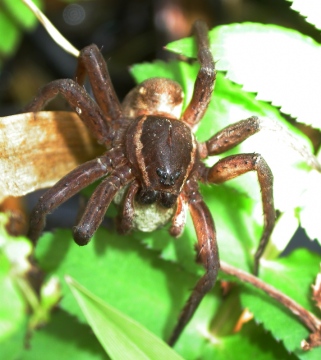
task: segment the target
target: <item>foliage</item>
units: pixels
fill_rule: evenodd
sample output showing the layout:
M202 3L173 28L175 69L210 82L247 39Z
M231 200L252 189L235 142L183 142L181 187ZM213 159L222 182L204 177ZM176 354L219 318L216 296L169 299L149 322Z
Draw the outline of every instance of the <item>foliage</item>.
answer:
M69 358L90 359L106 359L105 348L112 359L141 359L143 349L153 352L168 351L167 359L178 359L178 354L171 354L167 346L149 334L146 329L160 338L167 339L179 313L203 269L194 262L195 234L190 217L184 232L179 240L170 238L166 228L150 233L135 232L130 236L120 236L115 231L100 228L87 247L78 247L73 243L70 230L60 230L42 235L35 251L35 259L49 280L53 275L59 279L63 296L56 311L52 312L50 321L48 312L57 298L58 290L32 307L32 321L27 317L25 309L31 298L16 287L12 277L16 264L3 249L2 243L15 241L30 246L26 239L11 239L2 228L0 235L0 286L10 301L0 303L1 320L7 321L0 328L1 349L12 350L7 359ZM304 249L298 249L285 257L280 257L301 221L309 237L321 239L318 217L320 174L309 164L313 162L309 140L285 121L283 113L292 115L300 121L320 129L320 104L313 96L320 93L319 69L320 45L295 31L274 26L258 24L239 24L217 27L211 31L210 38L218 72L214 96L206 115L197 132L198 139L205 140L217 131L230 124L253 115L264 119L264 130L228 153L260 152L271 166L275 180L275 204L280 213L276 227L260 265L260 277L295 300L307 309L320 315L312 302L311 286L319 270L320 256ZM305 352L300 347L300 341L308 337L308 330L292 313L254 287L241 283L221 273L218 284L205 298L174 348L184 359L248 359L251 355L258 359L320 359L321 347ZM248 174L219 186L202 186L201 190L215 220L221 259L239 268L251 272L253 265L253 256L261 234L263 223L259 189L255 173ZM131 72L138 82L155 75L170 77L181 83L186 95L185 105L191 95L198 65L179 61L134 65ZM195 47L192 39L184 39L169 45L169 49L190 57L195 57ZM29 349L23 349L21 337L27 327L32 332ZM220 286L227 280L234 280L235 284L227 296L223 296ZM249 309L254 318L236 330L245 309ZM115 353L106 340L113 337L113 346L119 342L127 348ZM302 68L303 64L309 64L309 86L305 85ZM72 292L64 281L67 274L82 285L70 280ZM36 331L37 326L45 321L49 323ZM243 90L258 92L260 100L254 95ZM106 217L111 217L115 209L111 208ZM25 262L26 254L16 261ZM91 327L102 345L90 332ZM159 358L149 354L146 358L155 359ZM292 54L302 54L300 60ZM305 8L304 15L308 15L309 8ZM218 160L214 156L208 164ZM293 75L297 83L291 83ZM17 255L25 247L20 246ZM142 329L136 322L147 328Z
M9 56L13 54L17 48L19 44L24 30L30 30L36 26L37 22L36 18L34 15L27 7L22 1L0 0L0 33L7 35L1 37L0 46L0 54L3 56ZM40 8L42 7L42 0L33 0L36 5ZM2 59L0 62L0 71L2 67Z

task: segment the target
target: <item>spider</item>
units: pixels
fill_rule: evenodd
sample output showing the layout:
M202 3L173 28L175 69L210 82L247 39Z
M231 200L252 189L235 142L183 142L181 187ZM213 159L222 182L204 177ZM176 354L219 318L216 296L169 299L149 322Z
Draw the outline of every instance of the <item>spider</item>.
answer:
M209 49L208 28L204 22L198 20L192 28L196 38L200 68L198 72L191 101L180 117L183 95L179 84L171 80L157 77L146 80L129 92L121 105L115 92L104 60L96 45L91 45L81 50L74 80L66 79L53 81L43 87L35 98L24 110L31 112L39 111L50 100L60 93L77 113L99 143L105 146L107 150L103 155L79 166L59 181L40 198L30 217L29 237L35 244L44 226L46 215L82 189L99 179L103 178L91 196L79 222L73 229L73 236L76 243L81 246L87 244L103 220L106 211L112 201L117 198L120 205L118 220L118 230L125 234L135 228L146 227L142 219L150 210L158 220L150 222L145 230L151 230L171 221L169 233L176 238L182 233L185 224L186 210L190 212L197 236L197 260L203 264L206 271L197 283L180 315L169 341L170 346L175 343L206 293L214 286L220 266L214 221L199 191L198 182L219 184L250 171L256 171L261 189L264 219L264 228L254 262L254 273L257 274L259 261L274 226L275 216L273 201L273 177L270 169L262 156L256 153L240 154L225 157L209 168L203 162L208 156L220 154L234 147L260 130L258 117L251 117L228 126L203 143L197 141L192 130L202 119L210 101L216 77L214 59ZM91 98L82 86L87 75L96 101Z

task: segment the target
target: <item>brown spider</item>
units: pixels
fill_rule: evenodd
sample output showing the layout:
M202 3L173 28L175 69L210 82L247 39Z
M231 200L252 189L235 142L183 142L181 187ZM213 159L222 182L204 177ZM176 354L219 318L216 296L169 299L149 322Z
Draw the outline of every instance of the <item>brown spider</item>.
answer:
M132 90L121 105L113 88L104 59L95 44L81 50L75 80L67 79L54 81L43 87L33 101L25 110L33 112L42 109L47 102L59 93L64 96L97 140L108 149L103 155L79 166L59 181L41 197L31 215L29 236L35 243L44 227L46 215L79 191L100 178L104 178L93 193L78 224L73 229L74 241L80 245L86 245L101 223L111 201L123 191L119 219L119 230L124 233L134 228L144 227L139 217L154 207L154 215L162 213L158 223L146 227L151 230L171 220L170 235L177 237L182 233L185 223L185 211L189 208L197 236L197 258L205 266L205 273L197 283L180 316L169 342L174 344L206 293L214 286L219 268L219 260L214 223L211 215L198 190L198 182L218 184L252 170L257 172L262 195L264 219L264 229L255 258L254 273L258 271L259 260L274 226L275 214L273 203L273 176L267 164L258 153L242 154L225 157L211 167L206 167L202 161L209 156L222 153L234 147L259 130L259 120L254 116L227 127L203 143L198 143L191 129L202 119L210 101L216 76L214 62L209 47L206 24L198 20L194 25L200 68L195 82L193 96L187 108L180 117L182 101L182 91L180 85L173 81L163 78L153 78L145 81ZM87 73L96 101L92 100L82 86Z

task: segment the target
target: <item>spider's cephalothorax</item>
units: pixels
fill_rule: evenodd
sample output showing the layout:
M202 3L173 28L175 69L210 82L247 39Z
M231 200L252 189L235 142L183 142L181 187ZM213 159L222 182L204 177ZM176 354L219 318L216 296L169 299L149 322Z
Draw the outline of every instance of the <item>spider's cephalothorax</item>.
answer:
M215 81L215 70L213 58L209 48L206 25L199 20L194 26L200 66L190 103L181 115L183 93L177 82L162 78L155 78L147 80L132 90L121 105L114 90L104 61L97 47L92 44L81 51L76 72L75 80L67 79L54 81L43 87L33 102L26 107L25 111L38 111L51 99L59 93L64 96L100 144L106 146L106 151L102 156L81 165L69 173L42 196L31 215L29 236L35 243L44 227L46 215L86 186L102 178L101 182L93 193L78 224L73 229L74 240L80 245L86 245L101 223L108 207L113 200L121 204L119 216L119 230L124 233L134 228L150 231L171 221L170 234L177 237L181 234L185 224L185 213L188 208L191 215L197 236L198 259L204 266L206 271L196 285L181 314L169 342L174 343L194 313L203 297L214 286L219 268L219 260L214 223L210 213L198 189L198 182L218 184L252 170L257 172L262 195L264 222L264 229L258 249L255 255L254 272L257 273L259 261L274 225L275 217L273 202L273 177L267 164L259 154L254 153L229 156L222 159L211 167L206 167L202 159L225 152L260 130L259 120L253 116L225 128L203 143L197 142L192 131L202 118L209 104ZM87 93L82 86L88 74L96 103Z
M173 207L194 165L196 152L196 143L193 135L189 127L181 121L163 116L151 115L142 115L130 125L127 133L126 146L128 158L138 175L141 184L141 188L136 198L140 203L149 204L156 202L167 208Z

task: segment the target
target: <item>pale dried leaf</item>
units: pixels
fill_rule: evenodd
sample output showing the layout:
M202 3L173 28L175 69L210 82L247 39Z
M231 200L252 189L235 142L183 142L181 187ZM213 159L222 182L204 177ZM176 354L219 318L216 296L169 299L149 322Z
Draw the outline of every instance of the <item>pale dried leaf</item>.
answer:
M50 112L26 113L0 118L0 170L1 174L0 195L1 200L8 196L21 196L34 190L52 186L57 181L74 168L80 164L93 158L102 153L102 149L94 140L76 113L68 112Z

